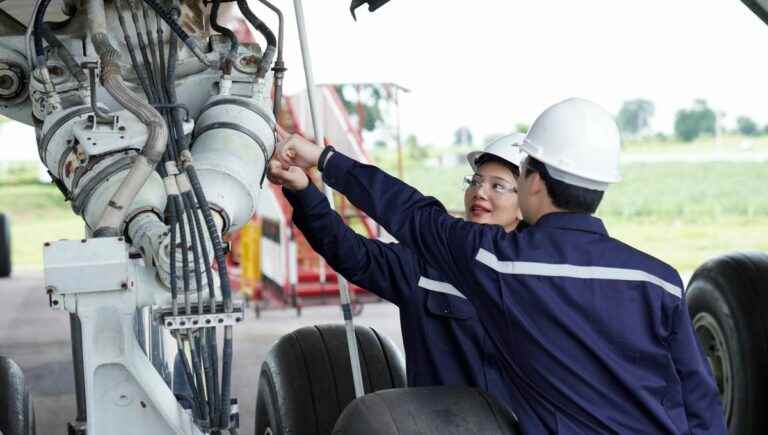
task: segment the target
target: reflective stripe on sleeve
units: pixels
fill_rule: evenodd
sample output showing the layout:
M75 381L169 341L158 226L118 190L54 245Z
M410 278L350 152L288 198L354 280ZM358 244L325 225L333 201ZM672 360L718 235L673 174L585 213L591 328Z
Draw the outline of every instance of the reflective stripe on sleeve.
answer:
M466 299L466 297L457 289L451 285L447 283L433 280L422 276L420 277L418 282L418 286L428 290L443 293L460 297Z

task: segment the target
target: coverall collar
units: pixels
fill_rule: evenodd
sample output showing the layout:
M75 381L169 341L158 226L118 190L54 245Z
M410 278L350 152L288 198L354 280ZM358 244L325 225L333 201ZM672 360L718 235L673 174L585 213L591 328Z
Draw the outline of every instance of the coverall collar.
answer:
M542 216L533 227L540 227L555 228L588 232L604 235L608 235L606 228L600 219L584 213L566 212L554 212Z

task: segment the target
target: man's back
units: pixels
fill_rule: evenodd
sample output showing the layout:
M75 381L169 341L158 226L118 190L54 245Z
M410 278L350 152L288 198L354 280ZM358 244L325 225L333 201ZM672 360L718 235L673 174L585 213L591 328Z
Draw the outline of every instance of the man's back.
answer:
M723 415L708 415L711 410L721 411L711 375L693 336L683 298L682 284L677 273L669 266L608 236L600 220L583 214L555 213L542 217L536 225L515 237L512 243L497 242L481 248L476 256L476 277L483 288L499 288L496 300L503 312L493 320L503 322L495 328L505 334L491 334L504 359L511 380L521 392L520 417L524 429L528 418L556 433L688 433L721 427ZM532 415L526 415L525 409L535 410Z

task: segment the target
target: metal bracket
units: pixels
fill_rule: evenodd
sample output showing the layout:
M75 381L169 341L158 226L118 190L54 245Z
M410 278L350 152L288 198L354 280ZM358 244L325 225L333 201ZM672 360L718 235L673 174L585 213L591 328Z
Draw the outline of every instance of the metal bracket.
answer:
M202 314L197 313L197 304L192 305L192 313L173 316L171 310L168 308L157 310L157 315L161 319L161 323L167 330L182 330L195 329L203 327L228 326L234 326L241 322L244 318L244 301L233 301L233 311L230 313L225 313L223 303L218 303L213 313L210 312L210 305L206 304Z

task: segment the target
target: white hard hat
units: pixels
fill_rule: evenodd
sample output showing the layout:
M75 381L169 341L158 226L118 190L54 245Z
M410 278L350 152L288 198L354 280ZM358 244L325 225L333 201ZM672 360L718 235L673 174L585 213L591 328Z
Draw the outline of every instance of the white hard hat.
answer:
M619 169L619 155L622 141L618 127L612 116L600 106L590 101L577 98L571 98L549 107L536 119L520 146L522 150L530 156L544 163L551 176L566 183L594 190L605 191L610 183L615 183L621 180Z
M487 154L497 157L514 165L519 168L522 160L524 156L520 150L520 146L523 140L526 136L520 133L513 133L498 138L486 146L484 150L480 151L474 151L467 154L467 159L473 171L477 171L477 162L479 158Z

